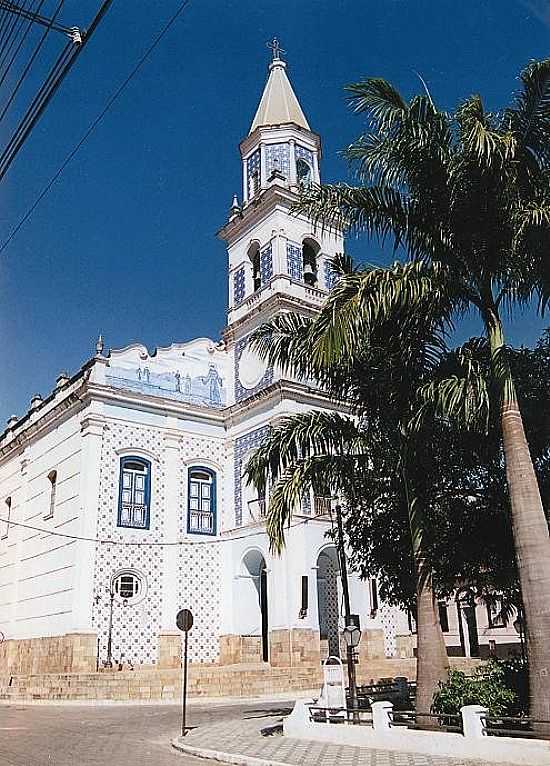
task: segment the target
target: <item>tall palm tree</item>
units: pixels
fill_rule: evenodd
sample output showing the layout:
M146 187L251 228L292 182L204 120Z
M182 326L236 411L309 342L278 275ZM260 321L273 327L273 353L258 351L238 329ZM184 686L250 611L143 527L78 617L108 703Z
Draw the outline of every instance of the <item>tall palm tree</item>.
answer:
M257 451L247 466L247 475L264 494L268 482L272 487L266 527L274 549L279 551L284 542L284 525L309 486L320 495L337 490L349 498L361 476L377 458L373 444L381 432L392 443L402 480L403 498L407 508L417 577L416 589L418 653L417 676L417 711L427 713L438 684L446 678L449 665L439 620L426 541L425 508L427 488L422 485L421 452L426 450L429 419L440 412L471 422L483 415L486 391L465 359L461 359L460 374L436 380L433 373L444 350L447 299L417 302L414 312L404 311L398 302L394 314L387 303L383 310L377 303L380 285L404 287L412 280L413 285L426 269L415 264L384 269L355 270L345 259L336 265L342 278L316 318L308 319L294 315L280 315L258 329L251 341L269 363L301 378L316 379L325 390L346 403L354 417L312 411L285 419ZM355 324L346 325L346 317L353 316L358 288L369 283L374 297L369 317L365 314L360 336L355 333Z
M525 607L530 668L530 703L533 717L550 721L550 537L507 355L502 313L537 301L542 312L550 301L550 59L532 63L520 74L521 88L510 106L496 115L486 111L479 95L468 97L452 114L437 109L429 93L407 100L386 80L373 78L348 86L353 111L368 116L367 131L345 152L357 170L358 186L329 185L304 188L295 210L311 217L320 225L333 225L391 241L410 258L431 264L435 269L400 298L411 308L429 292L447 295L458 316L468 309L480 315L491 350L493 379L501 413L501 425L518 568ZM358 289L354 307L345 318L347 327L361 327L363 310L371 304L372 293Z

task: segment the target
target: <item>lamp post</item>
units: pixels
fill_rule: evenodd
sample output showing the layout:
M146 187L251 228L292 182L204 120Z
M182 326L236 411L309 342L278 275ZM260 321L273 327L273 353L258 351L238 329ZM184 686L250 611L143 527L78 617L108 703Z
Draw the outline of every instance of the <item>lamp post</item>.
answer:
M105 667L111 668L113 667L112 658L112 640L113 618L113 610L115 597L115 593L112 582L109 591L110 604L109 609L108 639L107 646L107 659L105 663ZM122 601L122 606L127 607L128 601L125 597Z
M337 548L338 550L343 594L345 615L345 627L343 633L346 644L347 656L347 665L351 707L353 711L354 721L357 719L358 703L354 650L360 642L361 632L355 624L351 614L349 588L342 519L342 509L338 500L335 506L335 511L337 524L338 544Z

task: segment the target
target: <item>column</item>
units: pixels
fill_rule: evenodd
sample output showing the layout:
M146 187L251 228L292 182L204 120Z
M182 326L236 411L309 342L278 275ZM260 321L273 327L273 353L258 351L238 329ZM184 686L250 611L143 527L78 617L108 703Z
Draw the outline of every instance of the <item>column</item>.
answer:
M267 178L266 147L262 142L260 145L260 185L262 189L266 188L268 179Z
M289 143L289 154L290 152L289 160L290 176L288 180L291 186L295 186L297 183L296 158L295 149L295 140L290 138Z

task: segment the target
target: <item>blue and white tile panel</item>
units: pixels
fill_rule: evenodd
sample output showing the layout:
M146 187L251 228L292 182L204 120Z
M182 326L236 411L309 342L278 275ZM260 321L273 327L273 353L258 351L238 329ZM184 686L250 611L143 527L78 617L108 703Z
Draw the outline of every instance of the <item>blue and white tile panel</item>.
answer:
M263 389L272 384L274 375L272 366L267 368L265 373L262 378L254 388L247 389L242 386L239 375L239 369L241 356L248 342L248 336L239 341L236 345L235 350L234 378L235 384L235 401L239 402L254 395Z
M245 296L245 271L244 266L242 266L236 270L233 275L233 302L235 307L239 305L244 300Z
M235 459L234 471L235 493L235 523L237 527L242 526L243 514L242 500L243 490L243 480L242 476L243 468L243 463L250 451L260 446L262 442L266 439L269 432L269 426L265 425L236 439L234 451Z
M339 280L339 275L335 271L332 266L332 262L328 259L324 261L324 278L325 286L328 291L332 290Z
M291 242L287 242L287 272L290 277L298 281L303 281L303 261L302 248L299 244Z
M261 183L261 156L259 148L247 159L247 172L248 194L250 198L254 195L253 180L254 175L257 175L258 183L258 188Z
M260 250L260 263L261 285L262 287L269 283L273 276L273 267L272 246L271 242Z
M275 169L281 172L286 179L289 179L290 175L290 148L288 143L280 143L278 144L268 144L265 149L267 178L269 178L271 174Z

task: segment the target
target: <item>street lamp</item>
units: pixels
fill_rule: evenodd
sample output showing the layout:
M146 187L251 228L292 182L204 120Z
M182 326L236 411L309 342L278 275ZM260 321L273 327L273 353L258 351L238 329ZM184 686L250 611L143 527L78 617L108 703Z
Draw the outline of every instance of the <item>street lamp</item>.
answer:
M115 591L112 582L109 591L110 604L109 613L108 638L107 647L107 659L105 663L105 667L111 668L113 667L112 658L112 640L113 618L113 609L115 597ZM128 603L128 599L124 598L122 601L122 606L126 607Z
M337 497L335 508L335 512L337 524L338 544L337 548L338 550L341 576L345 615L345 627L343 633L347 651L347 665L351 707L354 712L354 722L357 718L358 702L355 663L355 648L359 644L361 633L352 616L351 611L347 565L343 530L342 513L342 509Z

